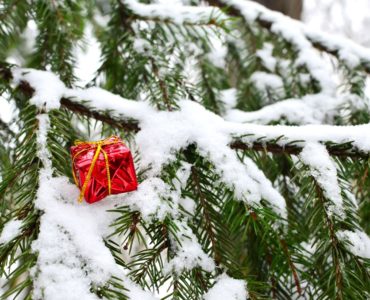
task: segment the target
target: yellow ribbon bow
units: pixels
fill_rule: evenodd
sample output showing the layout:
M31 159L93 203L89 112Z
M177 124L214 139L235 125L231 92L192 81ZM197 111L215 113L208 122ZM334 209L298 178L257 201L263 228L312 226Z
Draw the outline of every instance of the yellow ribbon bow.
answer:
M92 148L96 148L94 156L85 180L82 186L78 200L81 203L88 184L90 180L97 160L99 156L100 152L102 152L104 156L107 174L108 188L108 194L111 195L111 181L109 167L109 161L108 156L106 152L102 147L106 145L115 144L121 140L116 136L111 136L111 137L98 141L75 141L75 146L82 145L89 145L90 147L83 149L76 153L73 157L73 166L72 171L74 180L76 185L79 186L74 166L76 158L83 153L88 151L92 149Z

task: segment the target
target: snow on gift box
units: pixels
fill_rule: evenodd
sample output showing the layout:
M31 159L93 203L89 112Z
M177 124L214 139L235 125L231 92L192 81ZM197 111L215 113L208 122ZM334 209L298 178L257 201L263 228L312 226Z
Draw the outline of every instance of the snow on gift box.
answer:
M73 174L76 185L80 188L79 202L85 197L86 202L91 203L96 202L111 194L117 194L136 190L138 185L132 156L130 151L119 137L113 136L106 139L94 142L75 141L75 146L71 147L72 162Z

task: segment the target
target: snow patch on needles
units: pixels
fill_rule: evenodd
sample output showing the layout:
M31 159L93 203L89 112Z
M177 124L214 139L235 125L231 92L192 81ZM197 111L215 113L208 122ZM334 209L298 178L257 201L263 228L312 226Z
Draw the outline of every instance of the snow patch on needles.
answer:
M340 231L336 234L340 240L344 242L348 242L346 245L349 251L353 252L355 255L363 258L370 259L370 239L368 235L364 232L359 230L353 231L345 230L344 231Z
M281 77L275 74L268 73L260 71L255 71L250 78L250 81L254 83L256 88L262 93L267 95L268 93L272 91L279 96L283 95L284 90L284 86L283 81Z
M142 4L135 0L121 0L126 6L136 14L144 18L152 19L169 20L179 25L186 23L199 24L208 23L212 18L216 18L219 20L221 16L224 20L226 17L219 9L210 7L183 6L176 3L173 5L167 3L166 5L160 4Z
M331 78L325 78L325 75L331 75L325 63L321 67L324 67L320 71L320 62L325 62L319 56L317 51L313 48L313 44L318 43L324 46L331 52L338 52L339 58L343 60L348 67L353 68L357 66L361 63L370 63L370 52L368 48L359 45L349 39L313 30L309 27L302 23L292 19L280 13L272 11L257 3L250 1L228 0L222 0L223 3L234 7L241 11L245 19L249 22L253 22L260 18L263 21L272 22L271 31L277 33L292 44L302 53L298 53L300 61L306 64L313 76L321 82L321 87L331 93L334 86ZM329 86L324 85L329 83Z
M344 215L343 208L343 199L341 195L341 191L338 183L337 172L335 164L331 158L325 146L317 143L308 143L303 149L299 156L303 162L305 164L309 167L311 175L315 178L318 184L322 189L325 197L331 201L331 205L327 206L329 214L335 214L340 217Z
M271 31L281 36L295 47L298 51L297 66L305 65L308 69L310 73L318 82L321 88L324 93L334 95L337 85L333 79L332 73L328 64L319 56L317 51L312 45L303 32L302 26L299 22L286 17L280 13L270 11L261 5L249 1L229 0L222 0L226 4L232 6L240 10L246 21L252 23L258 18L268 21L272 23Z
M50 154L47 147L47 134L50 127L50 122L47 114L38 115L39 123L39 129L37 133L38 155L44 166L39 173L39 186L35 203L36 208L43 211L40 220L40 231L37 239L32 244L32 250L38 253L38 258L36 264L31 273L34 279L33 286L33 294L36 299L55 300L78 300L82 299L91 300L100 299L94 294L90 292L91 284L103 285L113 276L121 277L126 285L134 289L128 292L136 299L155 299L150 293L142 291L128 279L116 263L110 251L105 245L103 238L111 233L110 225L117 215L106 211L113 209L118 203L114 200L98 203L92 206L85 203L80 204L76 201L79 191L75 186L69 183L67 177L52 177Z
M110 198L121 199L121 203L129 206L132 211L139 211L143 220L150 222L154 218L162 221L169 213L173 216L177 215L177 204L179 200L179 195L175 192L170 190L167 184L157 177L151 177L140 183L136 192L125 194L120 194Z
M204 300L244 300L248 298L248 294L246 286L246 282L243 280L237 280L230 277L225 274L219 276L216 283L204 296Z
M215 267L215 264L212 258L207 255L203 250L201 246L198 242L196 237L192 231L185 222L181 221L175 221L178 228L177 239L178 237L179 242L174 237L172 244L176 253L175 257L165 266L164 270L167 274L172 271L177 274L181 274L182 270L191 270L196 267L201 267L201 269L210 272L214 271Z
M16 237L21 233L21 229L22 223L20 220L10 220L5 224L0 236L0 244L5 244L9 242Z
M158 177L163 166L176 159L176 152L192 144L196 144L199 153L211 161L220 176L222 181L235 191L236 197L251 204L259 203L262 197L275 206L280 205L276 211L280 214L286 210L277 191L266 193L265 190L267 179L261 180L263 173L256 174L256 168L241 163L235 151L228 146L237 137L244 142L251 145L257 141L265 141L278 139L278 144L283 146L288 143L293 142L304 145L311 142L317 142L324 143L328 141L335 143L353 142L353 146L367 153L370 149L369 124L354 126L309 125L305 126L267 126L251 124L240 124L226 121L195 102L184 100L178 102L180 109L172 112L158 111L145 102L128 100L98 88L80 89L73 90L65 88L60 97L67 97L73 102L87 106L93 111L104 112L108 111L112 117L118 120L137 120L141 129L136 136L136 141L144 168L151 168L147 173L148 177ZM46 72L27 69L30 76L35 72L37 74ZM38 85L33 86L36 94L40 94ZM45 116L41 118L40 124L48 122ZM50 99L46 94L44 99ZM55 77L44 75L48 78Z
M332 123L340 108L345 104L349 102L354 106L358 106L363 100L349 98L349 95L345 95L336 97L331 97L320 92L319 94L307 95L300 99L288 99L265 106L259 110L250 112L242 111L238 109L232 109L227 112L225 116L226 120L237 122L246 123L248 122L262 124L268 124L274 121L284 119L290 123L297 124L313 124Z
M60 107L60 101L65 91L65 86L58 76L50 72L31 69L18 68L14 68L12 71L13 79L15 84L19 84L23 81L28 82L35 91L31 99L30 98L30 103L36 105L38 108L45 109L48 111L52 109L56 109Z

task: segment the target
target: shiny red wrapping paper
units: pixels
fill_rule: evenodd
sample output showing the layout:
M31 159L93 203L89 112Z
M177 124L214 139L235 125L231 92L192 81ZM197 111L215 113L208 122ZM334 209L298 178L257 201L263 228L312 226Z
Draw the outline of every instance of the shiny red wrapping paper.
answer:
M83 195L87 203L93 203L99 201L109 195L109 194L117 194L136 190L138 185L132 156L130 151L119 137L112 137L98 142L78 142L76 145L71 147L71 152L76 183L81 191L88 176L89 169L91 168L91 175L86 185ZM97 150L99 153L93 165L93 161ZM110 193L109 192L109 178L110 180ZM109 167L109 175L106 168ZM101 148L98 147L99 142Z

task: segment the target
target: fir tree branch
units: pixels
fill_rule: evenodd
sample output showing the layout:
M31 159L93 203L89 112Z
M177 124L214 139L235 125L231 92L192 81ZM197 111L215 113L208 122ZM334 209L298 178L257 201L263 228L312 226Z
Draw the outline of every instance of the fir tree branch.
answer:
M67 109L78 114L95 118L95 119L106 123L114 127L137 133L140 129L139 123L135 120L131 119L124 119L112 116L109 112L104 112L100 111L95 108L88 105L89 101L84 102L82 101L76 101L72 98L64 98L61 99L61 105ZM262 138L255 141L251 144L244 142L240 139L236 138L230 145L231 149L242 150L249 150L266 152L276 154L298 155L302 150L303 146L295 143L282 145L270 140ZM369 159L369 154L361 151L351 144L350 142L342 146L342 145L323 141L330 155L344 158L347 157L358 159ZM8 63L0 64L0 73L4 79L9 80L13 79ZM28 82L22 81L19 85L19 89L29 97L33 94L34 90L29 84Z
M144 21L158 22L177 25L192 26L212 26L223 27L226 17L218 8L186 6L177 6L175 15L168 5L154 4L147 4L128 2L124 0L120 0L119 3L127 7L132 13L131 18Z
M312 46L320 51L325 52L334 56L340 59L340 51L343 49L338 45L328 45L324 40L324 36L320 39L313 36L304 32L305 38L311 42ZM213 6L218 7L223 10L225 10L228 15L235 17L239 17L244 18L242 13L239 9L232 5L229 5L222 0L207 0L208 3ZM271 28L274 26L274 22L265 18L260 14L255 20L258 25L267 30L271 32ZM365 72L370 73L370 61L367 60L361 57L359 57L361 60L361 65Z
M299 145L284 145L284 146L268 141L254 142L253 145L249 145L241 141L236 140L230 144L230 148L238 150L248 150L265 152L274 154L278 154L297 155L302 151L303 147ZM356 150L355 148L349 147L346 149L338 149L338 147L334 145L326 145L328 151L330 155L339 157L343 158L348 157L362 159L369 159L369 154Z
M193 179L195 186L195 191L199 198L200 204L202 208L203 212L206 229L211 242L211 245L214 256L214 260L217 266L220 264L221 260L220 253L219 255L216 243L216 238L214 230L209 212L207 208L207 202L208 202L205 195L204 195L200 185L200 181L197 168L193 165L191 168L191 175Z
M168 111L172 111L172 107L170 101L166 84L159 74L159 69L153 58L154 57L150 57L150 60L152 67L153 72L158 81L159 85L163 98L163 100L165 104ZM159 110L159 102L157 105Z

